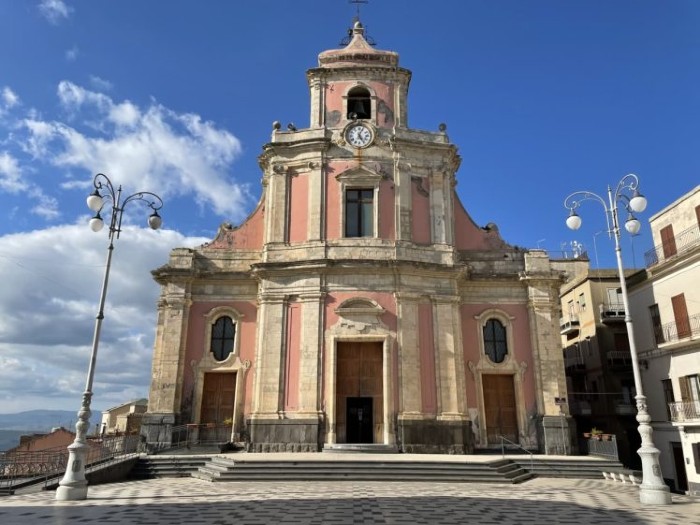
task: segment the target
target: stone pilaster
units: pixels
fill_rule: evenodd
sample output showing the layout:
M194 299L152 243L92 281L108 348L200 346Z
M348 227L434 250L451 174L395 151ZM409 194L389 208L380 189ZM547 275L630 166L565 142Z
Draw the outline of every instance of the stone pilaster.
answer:
M399 419L414 418L422 412L421 399L420 365L418 323L418 297L397 294L397 315L400 324L398 331L399 363Z
M183 377L185 365L185 355L190 302L189 282L172 282L162 286L161 297L158 304L158 315L148 410L143 419L141 432L149 446L162 446L170 443L171 439L169 428L176 423L188 423L179 419L189 419L189 413L181 414L183 391Z
M558 323L559 311L559 290L562 279L561 274L552 270L549 259L544 251L532 251L525 254L525 270L520 275L520 280L526 284L528 293L528 309L536 386L537 410L542 419L543 448L545 453L562 453L563 443L561 436L569 434L568 424L571 419L559 416L562 410L565 416L569 415L568 404L561 407L554 401L567 398L565 370ZM562 424L567 427L562 431Z

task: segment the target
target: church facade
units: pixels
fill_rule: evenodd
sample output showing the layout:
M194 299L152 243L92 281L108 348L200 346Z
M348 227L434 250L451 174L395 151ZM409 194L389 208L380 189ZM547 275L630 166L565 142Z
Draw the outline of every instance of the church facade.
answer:
M283 129L275 122L271 138L259 158L263 187L260 202L245 222L236 227L223 223L214 241L197 248L172 250L168 263L152 272L161 287L150 396L141 430L147 443L167 443L172 424L231 424L231 441L246 442L249 451L317 451L350 445L382 447L405 452L470 453L479 448L500 447L503 439L527 449L562 454L570 443L565 374L559 332L559 288L562 276L544 251L515 248L501 238L496 226L477 227L455 194L460 157L443 124L436 132L409 128L407 102L411 72L399 66L398 53L376 50L367 43L361 23L356 21L346 47L320 53L317 66L307 71L310 94L310 127Z

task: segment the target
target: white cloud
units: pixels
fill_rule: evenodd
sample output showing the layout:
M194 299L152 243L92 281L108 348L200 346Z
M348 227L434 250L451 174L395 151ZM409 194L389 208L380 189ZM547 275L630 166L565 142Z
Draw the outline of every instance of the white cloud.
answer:
M63 20L68 18L73 10L73 8L68 6L63 0L41 0L41 1L38 7L39 11L51 24L58 25Z
M251 199L246 186L236 184L227 173L241 151L240 141L227 131L193 113L178 113L154 102L143 108L129 101L116 102L107 95L87 89L68 81L61 81L56 93L60 103L71 119L71 125L62 122L27 118L22 123L27 136L22 137L22 148L35 159L69 170L76 168L90 173L103 172L127 186L155 192L165 198L180 195L192 195L200 205L210 206L214 212L231 220L242 219Z
M0 237L0 274L5 284L0 289L0 390L3 394L3 412L19 411L44 406L52 408L77 409L85 382L108 242L105 231L94 235L83 220L80 224L64 225L36 231ZM96 367L93 405L103 409L136 397L147 397L155 329L158 288L149 271L166 263L170 249L176 246L195 246L207 241L202 238L188 238L169 230L153 231L126 225L115 245Z
M3 103L4 108L8 109L13 107L19 104L20 100L18 96L12 91L12 89L7 86L5 86L2 91L1 95Z
M88 89L68 81L61 81L57 88L57 99L66 119L48 119L32 108L23 110L24 116L0 119L0 127L5 127L9 134L0 140L0 192L28 195L34 202L29 211L50 221L60 217L59 203L63 198L57 191L88 190L93 173L102 172L127 187L156 193L165 199L182 196L193 198L196 203L231 221L242 220L253 199L246 185L236 183L230 174L233 164L241 152L240 142L234 135L193 113L178 113L154 101L142 107L128 100L116 101L103 93ZM2 93L7 104L19 105L20 98L8 87ZM42 175L46 166L52 177L63 177L47 181Z
M78 57L79 53L79 50L77 46L73 46L73 47L65 51L65 57L67 61L72 62L76 61Z
M12 193L17 193L27 189L27 185L22 179L22 175L18 160L5 150L0 153L0 189Z
M90 75L89 79L92 86L96 89L102 91L108 91L113 88L113 84L110 82L98 76L94 75Z

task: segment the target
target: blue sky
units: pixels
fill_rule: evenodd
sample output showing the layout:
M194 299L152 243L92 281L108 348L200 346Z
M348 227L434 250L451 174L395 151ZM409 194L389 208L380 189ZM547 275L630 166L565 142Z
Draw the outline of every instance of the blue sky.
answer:
M77 408L83 386L107 239L88 230L85 201L94 173L105 172L128 192L152 191L164 197L164 229L154 233L144 229L147 212L134 204L126 213L127 228L116 248L95 386L95 406L102 408L147 395L157 288L148 271L164 263L172 246L195 246L212 237L221 221L239 222L254 208L260 194L260 173L256 160L275 120L307 127L309 110L305 70L316 65L318 52L337 47L355 12L346 0L171 1L0 0L0 272L0 413L33 408ZM602 194L629 172L638 174L650 207L642 216L642 235L622 239L626 265L642 266L644 252L652 247L647 218L699 183L700 71L700 2L693 0L498 0L437 0L432 3L374 0L362 8L362 20L379 48L399 51L402 66L414 71L409 96L409 126L434 131L442 121L464 160L458 175L458 194L478 225L495 222L508 243L556 252L578 240L602 268L614 265L612 245L606 236L603 209L591 201L582 208L583 228L575 234L565 229L563 199L569 192L584 189Z

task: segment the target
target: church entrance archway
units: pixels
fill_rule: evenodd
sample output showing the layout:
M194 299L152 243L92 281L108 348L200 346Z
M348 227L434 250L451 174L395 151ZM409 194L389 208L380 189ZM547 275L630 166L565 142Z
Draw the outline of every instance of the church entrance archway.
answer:
M514 383L514 379L512 375L483 374L482 378L486 427L488 444L501 444L501 436L514 443L518 443L518 436L517 413Z
M214 372L204 374L200 415L200 425L197 431L197 438L200 443L222 442L231 441L232 426L234 415L237 376L236 372Z
M338 342L337 347L336 388L337 439L339 443L383 443L384 423L382 415L384 411L383 358L383 342Z

